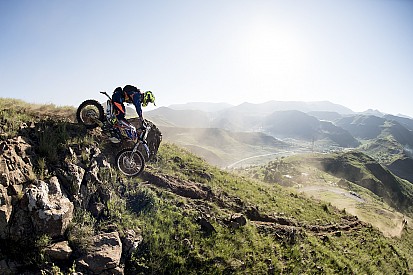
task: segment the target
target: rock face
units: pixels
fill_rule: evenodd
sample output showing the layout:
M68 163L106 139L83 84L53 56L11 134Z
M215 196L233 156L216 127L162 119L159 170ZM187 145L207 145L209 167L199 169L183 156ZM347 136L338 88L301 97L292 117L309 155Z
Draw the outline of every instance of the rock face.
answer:
M31 159L34 153L30 144L24 140L20 135L18 137L5 141L0 144L0 238L7 238L12 227L16 229L12 235L18 236L22 233L30 233L31 226L27 224L27 215L24 215L23 211L18 207L17 202L22 195L24 186L34 175ZM16 214L12 216L13 210Z
M31 156L33 155L33 151L30 145L20 136L5 141L0 144L0 185L6 187L20 184L29 180L32 175L34 174L32 168Z
M0 144L0 184L6 187L20 184L28 181L30 177L34 175L32 168L31 156L33 156L33 151L31 146L20 136L6 141Z
M119 266L120 261L122 252L122 244L118 232L113 232L109 233L105 233L95 236L93 240L93 244L85 256L84 256L77 261L77 265L78 265L92 272L97 274L114 269Z

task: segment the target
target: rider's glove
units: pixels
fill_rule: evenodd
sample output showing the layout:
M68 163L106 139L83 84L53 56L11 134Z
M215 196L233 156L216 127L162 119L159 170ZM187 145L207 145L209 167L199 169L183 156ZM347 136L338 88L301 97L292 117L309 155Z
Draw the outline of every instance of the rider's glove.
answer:
M116 117L112 117L110 120L111 124L113 124L113 125L117 122L117 118Z

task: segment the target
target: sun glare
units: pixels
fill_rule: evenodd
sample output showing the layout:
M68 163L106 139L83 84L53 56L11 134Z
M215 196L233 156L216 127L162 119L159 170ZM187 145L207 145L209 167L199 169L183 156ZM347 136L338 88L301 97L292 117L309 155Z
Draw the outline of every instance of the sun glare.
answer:
M289 100L293 100L295 96L301 93L305 80L308 76L309 60L307 54L307 45L301 41L304 41L297 33L290 31L285 27L281 28L273 25L261 23L253 25L244 35L245 42L242 46L244 56L249 76L253 79L255 86L268 96L268 98L274 98L274 94L278 91L282 91L281 97L276 95L278 99Z
M303 46L294 34L286 30L268 26L269 25L257 25L247 34L248 40L246 46L247 47L248 59L252 66L256 67L260 67L264 69L284 69L293 70L301 66L305 60Z

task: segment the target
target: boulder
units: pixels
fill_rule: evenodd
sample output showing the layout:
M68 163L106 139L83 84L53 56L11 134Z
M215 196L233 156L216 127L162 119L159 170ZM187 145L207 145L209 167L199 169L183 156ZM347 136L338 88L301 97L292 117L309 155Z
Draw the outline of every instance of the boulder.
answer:
M78 259L76 265L86 269L92 273L98 274L105 273L112 273L108 270L118 273L119 266L122 252L122 244L118 232L113 232L109 233L103 233L98 235L93 238L93 242L92 246L88 249L87 254L82 257Z
M37 181L36 184L32 184L25 189L24 193L27 199L27 209L31 214L31 219L36 233L49 235L51 237L55 237L62 236L73 217L73 211L74 207L72 202L66 197L61 194L55 192L55 189L51 192L47 183L43 181ZM56 189L55 185L56 181L54 180L52 185Z

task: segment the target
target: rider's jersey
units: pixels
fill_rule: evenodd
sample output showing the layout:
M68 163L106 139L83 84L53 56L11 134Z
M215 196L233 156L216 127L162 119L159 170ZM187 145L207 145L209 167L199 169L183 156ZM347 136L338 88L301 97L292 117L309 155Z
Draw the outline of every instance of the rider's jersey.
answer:
M140 90L135 87L130 85L126 85L123 89L119 87L115 89L115 90L112 96L112 101L115 103L119 103L123 106L123 102L132 103L134 104L137 113L139 117L142 117L142 111L140 98L141 96Z

